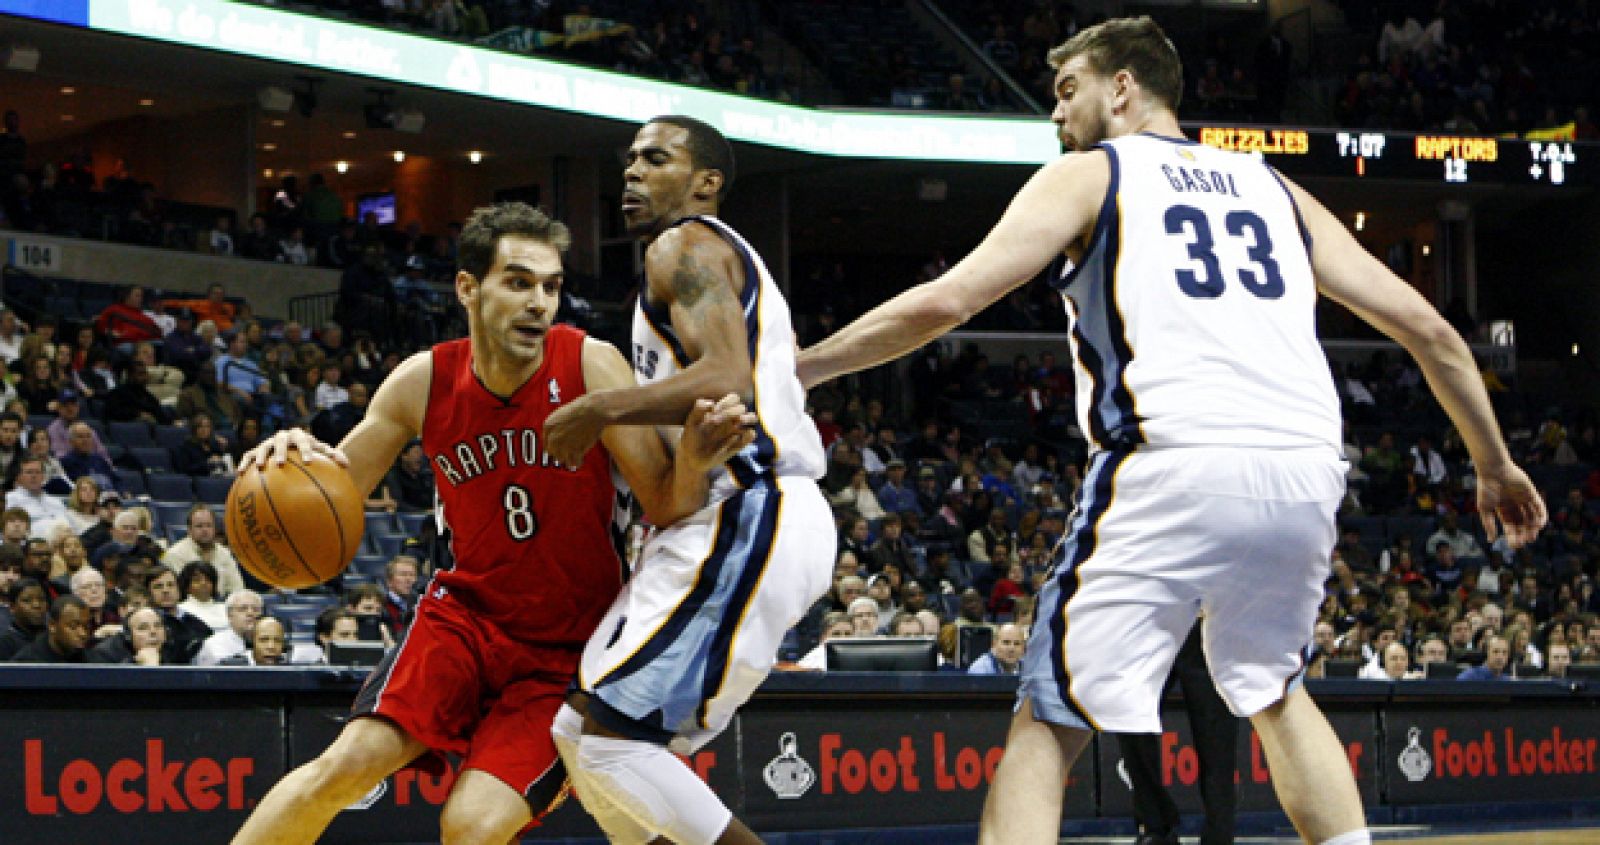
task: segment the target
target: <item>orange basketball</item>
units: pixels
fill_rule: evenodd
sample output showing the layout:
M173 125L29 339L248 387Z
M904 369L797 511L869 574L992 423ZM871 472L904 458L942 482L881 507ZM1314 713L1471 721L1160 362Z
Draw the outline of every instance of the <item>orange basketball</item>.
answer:
M291 450L284 465L258 463L240 473L231 489L226 506L226 536L238 561L257 578L277 588L297 589L314 586L339 575L356 555L364 532L364 501L346 470L329 460L303 461L297 450Z

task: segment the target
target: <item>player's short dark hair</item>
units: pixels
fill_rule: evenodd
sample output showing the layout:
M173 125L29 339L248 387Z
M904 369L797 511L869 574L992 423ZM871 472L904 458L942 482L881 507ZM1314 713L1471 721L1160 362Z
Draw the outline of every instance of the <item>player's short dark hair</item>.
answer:
M1133 18L1115 18L1085 29L1048 52L1050 67L1059 69L1077 55L1085 55L1089 66L1097 73L1109 76L1123 69L1130 71L1141 87L1171 110L1176 111L1181 101L1183 86L1182 63L1177 51L1158 24L1147 15Z
M20 427L23 423L22 417L13 412L7 411L5 412L0 412L0 423L11 422L16 422Z
M684 129L688 134L686 143L695 169L716 170L722 174L723 180L718 193L718 201L726 199L735 179L735 157L730 143L719 130L698 119L681 115L664 115L652 119L648 123L663 123Z
M497 243L504 236L520 236L548 242L563 253L571 246L571 236L567 227L541 210L520 202L505 202L477 208L468 218L459 240L458 257L460 269L482 280L493 265Z

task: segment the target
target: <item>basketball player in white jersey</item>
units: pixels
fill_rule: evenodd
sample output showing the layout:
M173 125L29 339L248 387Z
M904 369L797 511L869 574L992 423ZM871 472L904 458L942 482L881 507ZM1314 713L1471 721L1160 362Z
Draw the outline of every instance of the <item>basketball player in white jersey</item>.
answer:
M693 752L718 734L769 672L784 634L829 587L835 543L831 511L815 482L826 466L818 432L804 409L788 307L762 261L740 235L715 216L735 173L731 146L717 130L693 118L670 116L653 119L640 130L628 151L622 209L631 232L649 241L645 275L633 323L633 359L639 387L591 392L551 415L546 424L548 448L563 463L578 459L607 425L679 425L698 398L736 393L756 416L755 440L711 477L711 506L650 536L635 572L585 648L579 675L581 717L570 707L557 718L553 732L585 806L614 842L644 842L657 833L681 845L760 842L670 751Z
M981 843L1056 843L1065 776L1094 731L1159 732L1158 697L1175 652L1199 615L1213 679L1232 711L1250 717L1264 744L1279 798L1301 835L1314 844L1351 845L1370 842L1355 782L1339 741L1300 683L1335 532L1334 513L1344 485L1337 397L1315 334L1313 311L1319 289L1395 339L1418 359L1433 390L1465 438L1478 473L1478 502L1491 538L1501 525L1514 546L1532 540L1545 521L1544 505L1524 474L1511 463L1468 348L1428 302L1366 252L1329 212L1254 156L1218 151L1186 140L1174 114L1183 85L1177 52L1151 19L1116 19L1085 30L1051 52L1058 103L1052 116L1068 154L1038 171L976 250L939 279L901 294L799 357L806 386L900 357L950 330L1031 278L1064 252L1074 267L1057 282L1069 313L1078 374L1078 417L1093 446L1081 497L1060 558L1040 596L1005 754L985 805Z

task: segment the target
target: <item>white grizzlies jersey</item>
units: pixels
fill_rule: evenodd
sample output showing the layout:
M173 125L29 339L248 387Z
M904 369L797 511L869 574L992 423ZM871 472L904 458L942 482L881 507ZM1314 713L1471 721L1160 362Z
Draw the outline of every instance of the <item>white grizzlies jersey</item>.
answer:
M1110 158L1110 184L1083 260L1055 281L1072 320L1070 339L1077 369L1077 421L1095 448L1124 449L1147 443L1153 446L1340 447L1340 407L1326 359L1316 336L1314 315L1317 293L1310 265L1310 239L1285 184L1270 167L1252 155L1226 152L1199 143L1134 134L1100 144Z
M737 232L714 216L691 216L673 225L700 224L710 227L730 243L743 262L745 281L740 298L748 334L748 346L754 370L755 407L751 409L758 417L755 441L730 460L713 480L712 498L723 498L736 487L747 488L763 477L784 476L822 477L827 465L818 430L805 411L805 394L796 374L795 341L787 303L759 256ZM632 324L633 365L637 381L645 385L668 377L691 364L671 324L669 308L649 301L647 284L642 285Z

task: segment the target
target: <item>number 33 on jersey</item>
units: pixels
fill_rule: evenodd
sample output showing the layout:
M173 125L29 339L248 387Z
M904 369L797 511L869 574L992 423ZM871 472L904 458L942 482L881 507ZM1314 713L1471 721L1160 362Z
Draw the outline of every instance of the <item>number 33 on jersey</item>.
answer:
M1339 405L1325 356L1312 331L1317 293L1310 265L1310 240L1285 184L1259 157L1151 135L1130 135L1098 146L1110 158L1110 184L1091 239L1081 259L1054 280L1074 325L1070 337L1080 388L1076 391L1079 425L1098 449L1123 449L1145 444L1164 446L1340 447ZM1161 376L1176 372L1187 375L1182 381Z

